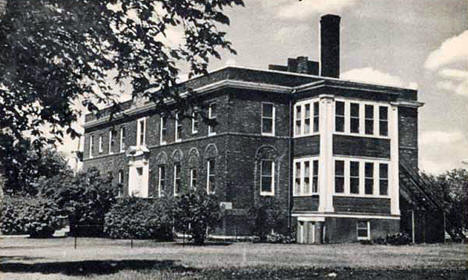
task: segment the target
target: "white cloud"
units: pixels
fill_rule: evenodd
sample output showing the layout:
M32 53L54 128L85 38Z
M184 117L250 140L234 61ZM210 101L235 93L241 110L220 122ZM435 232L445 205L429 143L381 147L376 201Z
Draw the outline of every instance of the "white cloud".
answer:
M357 1L355 0L307 0L303 1L293 0L263 0L262 4L265 9L274 10L275 14L278 18L286 19L299 20L305 20L310 19L311 15L322 13L334 13L338 12L347 7L353 6Z
M438 73L444 80L437 82L436 85L437 88L443 90L456 93L456 94L466 96L468 97L468 71L460 70L459 69L443 68Z
M434 51L430 54L425 62L425 68L434 71L442 66L450 64L455 62L464 61L468 62L468 29L458 36L452 37L444 41L438 49Z
M304 34L309 34L309 26L305 24L300 24L298 25L285 25L280 28L274 35L274 39L282 43L288 42L293 41L291 42L297 41L297 38L300 38L304 36Z
M358 68L350 70L341 74L340 77L343 79L375 84L390 86L408 88L414 89L417 88L417 83L413 82L408 83L408 84L403 81L400 77L379 71L370 67L366 67L364 68Z
M464 134L462 132L458 131L451 132L441 131L427 131L423 133L422 133L420 137L420 141L421 145L426 145L445 144L443 145L449 144L453 144L464 140L465 138Z

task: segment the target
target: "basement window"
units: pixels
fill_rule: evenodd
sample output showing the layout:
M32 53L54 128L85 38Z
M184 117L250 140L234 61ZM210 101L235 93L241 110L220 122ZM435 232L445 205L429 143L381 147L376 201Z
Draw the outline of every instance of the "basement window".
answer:
M357 224L357 239L360 240L370 240L370 222L368 221L358 221Z

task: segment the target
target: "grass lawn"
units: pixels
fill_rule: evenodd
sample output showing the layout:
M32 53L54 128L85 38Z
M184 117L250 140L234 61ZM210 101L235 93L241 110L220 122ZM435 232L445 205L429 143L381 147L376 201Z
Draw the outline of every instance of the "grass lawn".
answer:
M93 238L78 238L77 249L74 249L74 238L40 239L14 238L5 238L0 240L0 279L222 279L307 279L311 277L317 279L468 279L468 246L461 244L447 244L400 246L363 245L357 244L315 245L297 245L237 243L229 245L223 244L211 244L203 247L182 245L173 243L159 243L151 241L134 241L134 247L130 249L130 241Z

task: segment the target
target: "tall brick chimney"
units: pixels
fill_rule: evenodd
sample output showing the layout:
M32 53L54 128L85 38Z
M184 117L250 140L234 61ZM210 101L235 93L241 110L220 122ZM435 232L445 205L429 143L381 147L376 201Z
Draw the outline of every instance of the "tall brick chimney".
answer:
M336 15L328 14L321 17L320 24L320 75L328 77L339 78L340 68L340 22L341 18Z

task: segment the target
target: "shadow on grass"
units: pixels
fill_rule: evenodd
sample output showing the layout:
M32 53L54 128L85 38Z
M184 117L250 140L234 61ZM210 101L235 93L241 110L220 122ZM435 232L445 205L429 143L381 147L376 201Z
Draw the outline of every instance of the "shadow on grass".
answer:
M0 266L0 272L19 273L37 273L52 274L79 275L102 274L112 274L122 270L138 270L145 269L168 270L175 272L180 272L197 271L196 269L184 267L185 266L176 265L174 260L160 260L162 261L140 259L142 260L96 260L84 261L62 262L23 263L19 262L12 262L2 263Z

